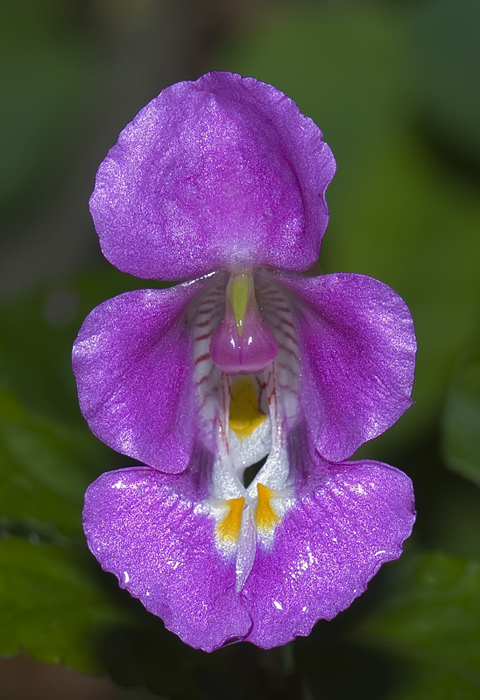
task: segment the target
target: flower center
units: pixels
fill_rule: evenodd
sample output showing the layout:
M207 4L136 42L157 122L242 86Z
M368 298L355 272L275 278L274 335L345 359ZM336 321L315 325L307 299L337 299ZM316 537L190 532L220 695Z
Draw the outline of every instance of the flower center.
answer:
M264 322L262 318L256 301L253 274L250 270L231 274L226 288L225 309L224 317L214 334L210 343L210 354L213 361L219 369L229 375L260 374L273 362L278 353L278 344L276 338Z
M241 272L230 275L226 284L224 276L203 295L192 316L194 367L198 403L199 437L202 443L214 456L212 470L208 472L209 494L203 502L202 508L215 519L215 544L221 555L236 560L236 589L241 592L253 565L258 547L268 548L273 545L276 531L293 502L294 475L290 474L288 436L300 419L299 387L300 365L294 318L289 296L267 271L257 270L254 277L252 272ZM259 469L251 481L245 478L245 469Z

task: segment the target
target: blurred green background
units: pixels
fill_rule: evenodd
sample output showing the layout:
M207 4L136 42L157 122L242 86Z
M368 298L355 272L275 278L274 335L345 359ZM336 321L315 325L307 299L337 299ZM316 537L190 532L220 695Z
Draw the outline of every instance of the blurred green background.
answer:
M472 700L480 697L480 278L480 3L476 0L255 0L7 0L1 7L0 40L2 90L0 184L0 650L0 698L106 698L271 699ZM84 488L101 472L127 464L124 458L103 447L90 433L79 413L69 351L83 318L98 303L125 290L151 285L117 272L101 256L87 206L97 166L125 124L166 85L215 69L229 70L270 82L289 95L319 124L337 159L338 172L327 194L331 216L320 259L322 272L351 271L372 275L394 287L408 302L415 320L419 346L414 406L392 430L359 452L399 466L414 479L419 519L401 561L386 565L352 607L330 623L319 622L311 636L267 653L243 643L208 655L187 648L116 585L87 552L80 524ZM113 681L91 679L106 673Z

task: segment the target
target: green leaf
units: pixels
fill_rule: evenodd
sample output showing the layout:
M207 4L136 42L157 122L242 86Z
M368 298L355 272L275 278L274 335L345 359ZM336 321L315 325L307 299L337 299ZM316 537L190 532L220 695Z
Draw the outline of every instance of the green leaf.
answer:
M395 567L395 582L385 599L385 603L360 624L356 631L356 639L414 663L404 667L408 670L397 681L399 688L388 699L432 698L449 700L455 698L467 700L480 697L480 562L462 559L436 553L416 556Z
M33 535L55 539L55 533L70 537L81 533L81 514L84 490L100 470L99 466L103 449L86 431L76 431L31 414L23 408L7 390L1 389L0 394L0 512L4 519L3 526L8 530L13 527L14 533L19 521L24 523Z
M76 669L95 673L103 670L97 659L103 632L113 624L123 624L128 617L122 608L109 600L102 586L90 572L90 561L82 551L71 550L46 543L33 544L18 537L0 541L0 615L2 622L0 629L0 655L12 655L22 651L44 663L62 663Z
M480 352L474 355L464 358L455 371L447 398L444 414L442 447L444 460L450 468L480 486Z

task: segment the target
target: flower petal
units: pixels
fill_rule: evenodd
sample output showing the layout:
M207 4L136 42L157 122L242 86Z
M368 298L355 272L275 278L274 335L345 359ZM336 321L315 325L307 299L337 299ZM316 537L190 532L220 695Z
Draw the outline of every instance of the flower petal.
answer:
M228 562L221 558L214 544L215 519L198 508L190 475L165 475L151 468L133 467L103 474L87 491L84 512L84 528L90 549L105 570L116 574L120 585L141 601L148 611L162 618L167 628L180 636L183 641L196 648L212 651L228 641L246 636L251 626L251 621L239 596L235 592L235 558Z
M167 472L180 472L188 466L195 433L196 424L191 336L186 326L185 317L188 303L207 283L204 279L194 283L163 290L142 290L126 293L103 303L91 312L83 324L73 348L72 362L77 381L80 407L92 431L104 442L118 451Z
M376 437L392 426L412 403L411 394L414 375L416 344L413 322L407 305L390 287L374 279L356 274L339 273L318 277L301 277L278 275L277 279L296 294L295 313L301 358L302 383L301 398L311 437L316 448L325 459L336 462L348 458L366 441Z
M312 120L304 116L293 101L272 86L233 74L215 72L207 74L194 82L181 82L166 89L145 107L125 129L99 168L90 207L104 255L120 269L140 277L176 280L199 276L209 271L263 266L292 271L305 270L317 260L322 237L329 219L323 192L334 175L335 161L329 148L322 140L322 133Z
M330 619L350 605L365 589L367 584L383 563L400 556L404 539L410 535L415 517L411 482L406 475L392 467L376 462L361 461L325 466L321 477L309 477L308 487L278 525L271 549L259 548L255 562L241 595L254 622L247 640L263 648L285 644L295 637L308 635L318 619Z

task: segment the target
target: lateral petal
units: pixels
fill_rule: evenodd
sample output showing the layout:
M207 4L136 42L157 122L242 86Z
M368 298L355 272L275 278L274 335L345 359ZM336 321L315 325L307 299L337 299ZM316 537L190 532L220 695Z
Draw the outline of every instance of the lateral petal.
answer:
M393 425L413 402L411 396L414 374L416 343L413 322L407 305L390 287L370 277L355 274L337 273L318 277L276 275L277 280L295 293L293 299L301 362L302 381L300 396L310 435L315 447L325 459L335 462L348 458L366 441L373 439Z
M154 289L129 292L104 302L90 313L81 328L73 348L72 363L77 382L81 410L94 434L107 444L118 451L167 472L180 472L188 466L196 428L192 342L191 333L185 321L188 303L209 283L204 279L193 283L162 290Z

